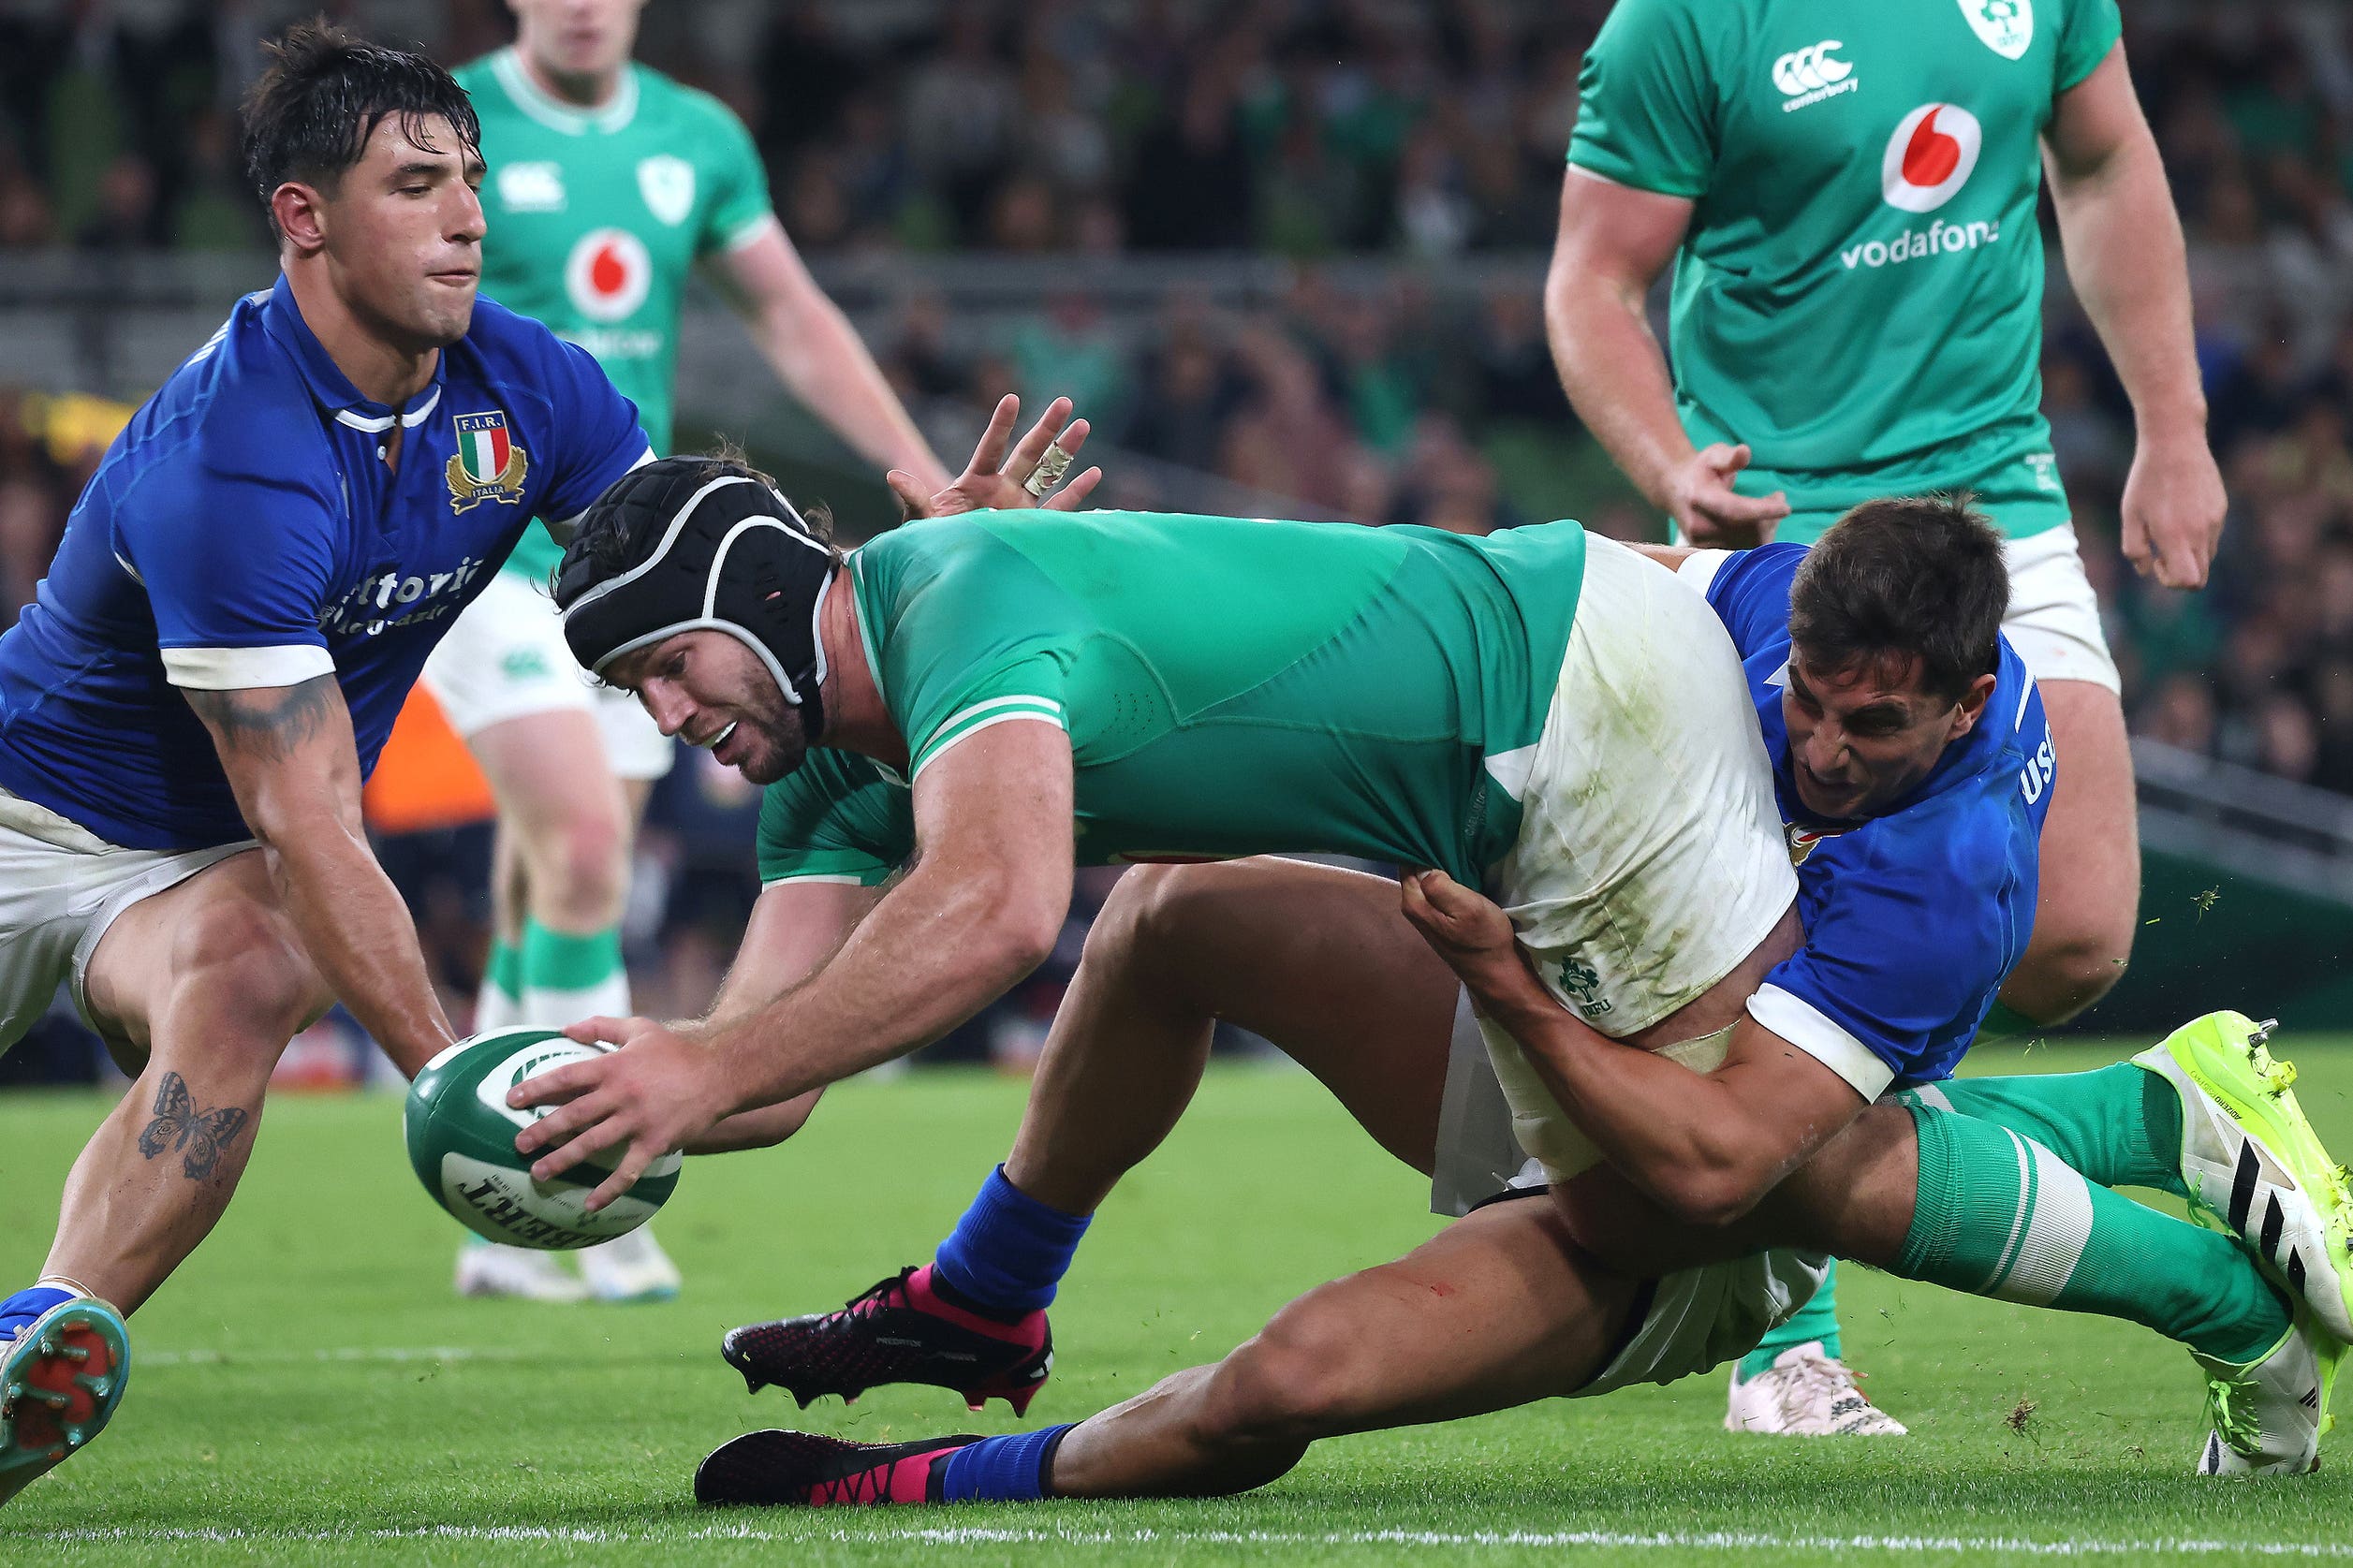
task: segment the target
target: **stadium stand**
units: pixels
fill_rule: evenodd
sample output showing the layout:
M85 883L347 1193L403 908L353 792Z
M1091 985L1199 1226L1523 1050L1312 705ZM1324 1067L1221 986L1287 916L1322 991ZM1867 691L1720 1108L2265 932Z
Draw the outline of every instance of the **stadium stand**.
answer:
M1111 449L1110 503L1423 523L1474 532L1564 514L1624 537L1652 535L1656 523L1575 426L1551 370L1537 298L1582 53L1607 0L941 5L923 0L670 0L647 13L642 55L728 100L756 129L784 222L927 422L952 432L1003 390L1072 393ZM2135 3L2127 41L2189 234L2201 359L2233 508L2211 590L2194 596L2142 583L2117 550L2115 511L2131 452L2129 410L2059 267L2052 267L2044 403L2125 679L2128 712L2174 826L2202 853L2248 827L2245 803L2341 873L2353 825L2272 782L2353 796L2353 18L2335 5ZM230 111L261 36L303 6L22 3L0 8L0 380L28 389L0 393L0 624L30 593L94 453L87 417L44 394L79 390L141 397L237 290L267 280L257 213L238 185ZM747 892L743 799L688 768L657 799L632 930L653 1003L690 1007ZM724 327L689 328L687 418L847 479L841 453L793 447L793 417ZM359 25L463 60L506 38L498 0L337 7ZM2203 792L2242 807L2229 824L2183 802ZM886 523L878 493L850 522Z

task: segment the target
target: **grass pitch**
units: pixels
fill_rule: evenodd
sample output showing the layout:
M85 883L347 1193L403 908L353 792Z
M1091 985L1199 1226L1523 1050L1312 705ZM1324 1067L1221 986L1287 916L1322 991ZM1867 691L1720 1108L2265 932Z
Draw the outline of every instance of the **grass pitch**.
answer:
M951 1552L964 1563L1617 1560L1909 1561L2353 1556L2353 1472L2338 1437L2321 1474L2291 1482L2203 1483L2188 1473L2202 1429L2199 1386L2184 1353L2130 1326L1976 1300L1847 1268L1843 1278L1847 1355L1914 1434L1906 1440L1792 1442L1726 1434L1720 1378L1324 1443L1276 1487L1231 1501L781 1513L697 1511L688 1480L704 1451L745 1429L792 1424L875 1441L1076 1419L1239 1341L1302 1289L1402 1252L1432 1232L1419 1179L1386 1161L1303 1074L1243 1067L1216 1072L1178 1135L1107 1206L1055 1310L1059 1366L1026 1423L965 1414L946 1391L878 1389L851 1410L831 1399L803 1414L775 1390L752 1399L715 1355L719 1333L738 1322L832 1306L899 1265L926 1258L1012 1134L1022 1087L978 1074L934 1074L845 1089L783 1150L694 1162L658 1226L689 1282L669 1306L545 1308L454 1299L449 1282L459 1229L427 1201L404 1163L395 1099L278 1097L269 1106L243 1189L220 1230L135 1321L131 1392L103 1438L0 1513L0 1561L907 1562ZM104 1106L88 1094L0 1098L0 1282L29 1281L45 1248L66 1167ZM2335 1148L2353 1150L2353 1053L2293 1038L2303 1101ZM2062 1070L2117 1059L2117 1049L1977 1055L1976 1071Z

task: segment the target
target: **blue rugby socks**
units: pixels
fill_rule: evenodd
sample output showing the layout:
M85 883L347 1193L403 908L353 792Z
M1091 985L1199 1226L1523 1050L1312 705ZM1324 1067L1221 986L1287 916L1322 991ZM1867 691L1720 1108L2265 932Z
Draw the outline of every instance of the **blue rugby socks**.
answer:
M1031 1432L985 1438L954 1450L939 1462L939 1502L1037 1502L1047 1496L1047 1478L1054 1453L1075 1424L1064 1424Z
M0 1341L11 1341L43 1314L62 1303L73 1298L74 1292L42 1283L17 1292L0 1303Z
M1052 1300L1093 1216L1066 1214L1022 1194L1006 1177L1001 1165L993 1169L949 1236L937 1248L932 1278L943 1296L955 1304L992 1317L1016 1318L1046 1308Z

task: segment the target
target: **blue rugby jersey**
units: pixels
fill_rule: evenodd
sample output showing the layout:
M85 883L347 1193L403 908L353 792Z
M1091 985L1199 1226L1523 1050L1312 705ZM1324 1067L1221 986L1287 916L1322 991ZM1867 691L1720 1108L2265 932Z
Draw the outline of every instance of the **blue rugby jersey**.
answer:
M369 772L432 646L494 573L533 517L569 520L650 450L634 408L585 353L489 300L478 300L466 336L441 351L433 383L400 410L363 400L304 323L286 278L238 302L225 325L133 417L81 494L35 601L0 640L0 786L56 811L114 844L143 849L198 848L250 837L209 736L179 690L283 686L332 672L349 707L361 769ZM404 430L397 474L378 455L396 419Z
M1805 811L1791 781L1788 736L1781 703L1787 681L1789 590L1805 546L1779 543L1742 552L1701 551L1684 564L1686 580L1700 581L1742 656L1775 774L1776 791L1798 878L1805 946L1771 972L1748 1005L1756 1019L1836 1071L1869 1100L1892 1085L1947 1078L1978 1030L2001 982L2026 949L2037 900L2039 836L2055 774L2055 753L2037 686L2005 638L1994 690L1977 725L1945 752L1925 781L1886 812L1859 823L1816 819Z

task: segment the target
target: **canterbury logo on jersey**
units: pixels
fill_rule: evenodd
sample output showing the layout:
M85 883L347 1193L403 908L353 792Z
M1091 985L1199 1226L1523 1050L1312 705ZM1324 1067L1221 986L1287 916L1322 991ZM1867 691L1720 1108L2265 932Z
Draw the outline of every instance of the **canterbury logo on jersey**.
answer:
M1790 100L1782 105L1785 112L1800 110L1839 95L1860 90L1852 64L1834 58L1834 51L1845 47L1840 40L1829 39L1778 57L1772 70L1774 86Z

